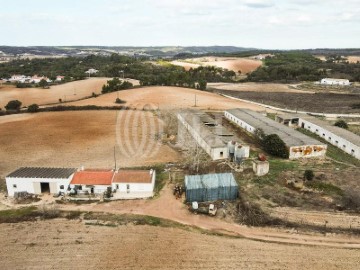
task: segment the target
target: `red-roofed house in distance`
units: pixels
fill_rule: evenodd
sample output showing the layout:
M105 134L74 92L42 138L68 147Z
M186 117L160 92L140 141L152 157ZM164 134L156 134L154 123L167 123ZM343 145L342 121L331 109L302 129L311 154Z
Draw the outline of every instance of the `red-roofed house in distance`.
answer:
M153 192L155 184L156 172L155 170L123 170L121 169L115 173L112 184L113 194L113 199L127 199L148 198L153 196Z
M111 189L113 177L114 177L114 170L99 170L87 169L85 170L81 170L75 173L70 183L70 188L73 194L75 190L77 194L102 194L110 188Z

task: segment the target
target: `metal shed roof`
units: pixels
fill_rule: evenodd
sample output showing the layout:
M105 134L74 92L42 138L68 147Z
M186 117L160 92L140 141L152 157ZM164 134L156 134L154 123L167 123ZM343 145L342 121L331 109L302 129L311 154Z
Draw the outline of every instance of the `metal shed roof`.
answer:
M277 134L285 143L289 147L293 146L314 145L325 145L317 140L307 136L291 128L277 122L257 112L249 110L243 109L232 109L227 111L227 112L231 114L255 128L261 128L267 136L268 135L273 134Z
M228 142L232 140L235 140L240 142L238 138L230 131L226 128L221 125L221 123L218 123L208 115L206 113L196 110L186 109L188 110L182 110L179 114L192 128L194 130L198 133L200 137L204 140L213 148L222 147L226 147Z
M60 179L66 179L70 177L77 169L75 168L54 168L34 167L22 167L9 174L7 177L16 178L41 178Z
M237 187L238 185L236 182L232 173L222 173L218 174L214 174L196 175L186 175L185 178L185 183L186 189L196 189L209 188L228 187L232 186L233 187Z

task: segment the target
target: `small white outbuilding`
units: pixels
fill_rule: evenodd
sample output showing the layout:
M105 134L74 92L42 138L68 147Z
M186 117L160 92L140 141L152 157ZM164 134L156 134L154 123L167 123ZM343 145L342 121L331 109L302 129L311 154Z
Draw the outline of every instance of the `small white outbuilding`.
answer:
M320 84L325 85L334 85L345 86L349 86L351 84L349 80L347 79L341 79L329 78L325 78L320 81Z

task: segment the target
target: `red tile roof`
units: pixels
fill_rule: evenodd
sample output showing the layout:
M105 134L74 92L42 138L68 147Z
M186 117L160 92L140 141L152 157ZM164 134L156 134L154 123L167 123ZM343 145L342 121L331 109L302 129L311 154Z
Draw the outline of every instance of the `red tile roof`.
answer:
M74 184L76 185L80 184L85 185L111 185L114 173L113 171L93 170L86 170L84 171L80 171L75 173L73 178L70 184Z
M121 168L117 174L116 172L113 181L115 183L151 183L152 179L152 175L150 175L150 171L148 170L121 170Z

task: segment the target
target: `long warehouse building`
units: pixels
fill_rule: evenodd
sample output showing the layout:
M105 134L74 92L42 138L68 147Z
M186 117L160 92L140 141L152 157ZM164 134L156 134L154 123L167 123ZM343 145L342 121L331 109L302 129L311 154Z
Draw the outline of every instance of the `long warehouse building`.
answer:
M244 109L233 109L225 111L225 117L230 121L249 132L255 134L256 130L261 129L266 135L277 134L285 143L289 151L289 159L324 157L327 149L327 145L305 135L289 127L283 125L257 112Z
M316 134L338 148L351 155L360 160L360 136L357 135L345 129L338 127L332 125L322 120L315 117L309 115L289 114L284 114L276 116L276 121L285 125L290 126L297 126L305 129L311 132Z
M250 147L242 142L231 132L224 127L214 119L204 112L188 109L180 112L176 115L180 124L179 129L179 138L184 137L182 132L184 127L196 142L213 160L218 160L232 158L236 161L249 157Z

